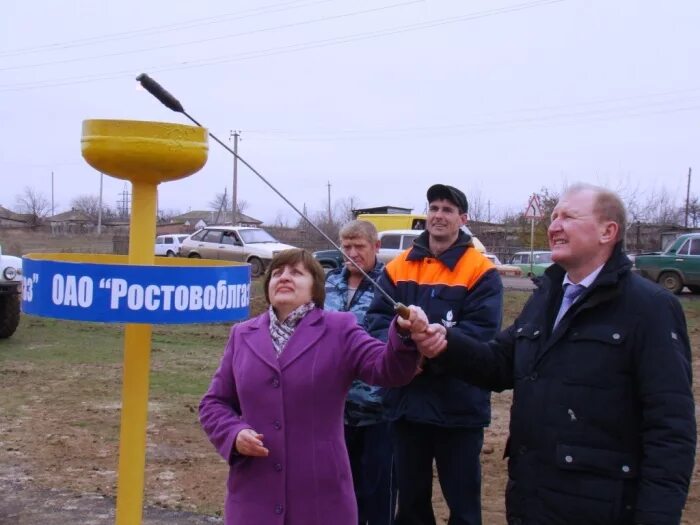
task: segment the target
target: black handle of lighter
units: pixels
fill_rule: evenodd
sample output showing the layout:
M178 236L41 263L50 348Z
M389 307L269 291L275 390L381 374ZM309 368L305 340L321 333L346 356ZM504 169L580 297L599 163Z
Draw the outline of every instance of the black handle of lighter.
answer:
M182 105L173 95L163 88L160 84L144 73L136 76L136 80L140 82L143 87L163 104L170 109L176 112L184 113L184 109Z

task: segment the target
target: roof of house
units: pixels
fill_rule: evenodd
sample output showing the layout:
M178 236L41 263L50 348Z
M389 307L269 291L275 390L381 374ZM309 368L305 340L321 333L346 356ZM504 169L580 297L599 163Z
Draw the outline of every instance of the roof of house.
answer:
M18 222L26 222L32 219L32 214L17 213L2 206L0 206L0 219L10 220Z
M208 224L220 224L231 223L232 215L231 211L218 214L214 211L208 210L193 210L186 213L173 217L172 220L176 222L195 221L202 220ZM261 224L264 222L239 212L238 215L238 222L246 224Z
M412 212L412 208L401 207L401 206L384 205L375 207L353 209L352 212L355 216L361 214L409 214Z
M74 209L68 211L57 214L48 218L49 222L95 222L82 212Z

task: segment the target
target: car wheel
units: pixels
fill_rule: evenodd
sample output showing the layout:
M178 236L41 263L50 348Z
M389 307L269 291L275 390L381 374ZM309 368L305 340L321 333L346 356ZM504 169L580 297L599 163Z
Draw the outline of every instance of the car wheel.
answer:
M667 290L672 293L676 294L680 294L683 288L683 283L679 275L673 272L665 272L660 275L658 282Z
M20 317L20 294L9 294L7 295L0 296L0 339L5 338L9 338L15 331L19 325Z
M264 271L264 266L262 262L259 258L254 257L248 261L251 267L251 273L253 277L258 277L262 275Z
M167 257L175 257L175 253L173 251L169 250L168 250L166 254Z
M201 256L197 253L190 253L188 257L188 258L192 258L201 259Z

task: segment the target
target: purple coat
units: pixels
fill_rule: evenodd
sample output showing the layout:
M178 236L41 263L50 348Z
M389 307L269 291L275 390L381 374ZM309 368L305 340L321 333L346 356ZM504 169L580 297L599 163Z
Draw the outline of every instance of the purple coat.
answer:
M225 511L225 525L356 525L358 519L349 463L343 435L343 414L345 398L353 379L358 378L370 384L392 387L407 384L415 374L418 358L416 349L404 345L392 326L387 345L370 337L357 323L353 314L314 309L302 319L280 356L276 355L269 332L269 314L265 313L233 327L222 360L200 405L200 421L211 442L230 465ZM233 454L236 435L244 428L251 428L264 435L264 443L270 452L268 457L247 457Z

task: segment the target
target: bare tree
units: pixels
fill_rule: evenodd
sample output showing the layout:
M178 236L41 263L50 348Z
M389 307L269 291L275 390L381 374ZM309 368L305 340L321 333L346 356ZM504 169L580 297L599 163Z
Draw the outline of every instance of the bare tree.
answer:
M335 201L333 207L333 222L337 223L339 226L354 219L353 210L359 206L359 199L355 196L350 196Z
M213 199L208 204L211 210L218 214L216 222L218 222L218 216L227 217L232 213L231 204L231 200L227 195L227 189L225 188L223 192L217 193ZM239 200L237 203L237 213L244 213L249 207L249 203L244 200Z
M249 202L245 200L238 200L237 203L237 207L238 213L245 213L249 208Z
M684 208L680 207L677 202L675 197L664 187L659 190L653 190L648 195L644 207L644 219L648 222L655 224L666 225L678 225L683 223Z
M627 211L628 223L632 224L645 219L646 211L642 202L642 192L638 185L631 187L626 187L618 190L618 194L625 204L625 208Z
M227 192L226 187L223 192L215 194L215 196L208 204L211 210L218 213L222 213L226 214L230 209L231 203L227 196Z
M27 214L31 216L31 226L38 226L47 216L50 210L50 201L40 192L32 188L27 186L21 194L17 195L16 199L17 205L21 213Z
M98 195L86 195L88 194L75 197L71 202L72 209L76 210L92 220L96 221L98 217L100 208L100 200ZM102 209L103 217L109 215L108 207L103 204Z
M307 216L309 220L313 224L334 241L338 239L338 235L340 223L333 218L330 221L326 211L327 203L322 203L318 211L307 210ZM303 218L299 217L296 228L305 232L306 238L313 243L317 243L320 245L324 245L329 248L331 247L327 241L314 227L309 225Z
M538 193L540 200L542 214L541 218L535 220L534 241L534 245L535 249L548 248L548 243L547 231L551 220L551 214L559 199L560 194L556 191L546 187L542 187ZM523 211L513 210L506 210L501 218L504 225L513 226L513 231L517 233L518 241L521 246L530 246L531 224L531 219L524 217L524 210L525 206L523 206Z
M285 228L289 228L290 225L288 216L282 211L278 211L272 224L276 227Z
M158 212L158 220L162 222L170 222L173 218L178 216L182 214L182 211L177 209L159 209Z
M697 195L693 195L690 199L688 208L689 222L689 226L696 228L700 223L700 199Z
M482 222L487 221L487 217L488 213L487 206L484 205L484 198L483 200L481 189L475 188L467 193L468 211L469 221Z

